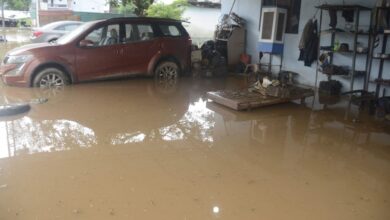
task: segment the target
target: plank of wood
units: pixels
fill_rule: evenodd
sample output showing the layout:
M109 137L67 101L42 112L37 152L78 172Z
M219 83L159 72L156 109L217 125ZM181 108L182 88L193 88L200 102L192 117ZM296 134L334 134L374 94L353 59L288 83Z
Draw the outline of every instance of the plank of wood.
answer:
M215 102L238 111L243 110L262 107L272 105L289 102L293 100L302 99L314 95L314 92L311 90L294 87L294 92L291 96L282 98L278 97L265 96L261 94L248 92L249 91L244 91L224 90L208 92L207 95L208 98Z

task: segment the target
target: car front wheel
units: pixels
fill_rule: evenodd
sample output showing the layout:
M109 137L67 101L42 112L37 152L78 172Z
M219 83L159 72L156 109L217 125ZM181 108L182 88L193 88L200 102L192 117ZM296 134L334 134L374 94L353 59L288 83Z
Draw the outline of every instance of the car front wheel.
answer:
M56 68L48 68L39 72L34 79L33 84L34 87L47 88L55 88L64 86L69 84L69 80L67 76L66 76L64 72Z
M179 69L178 65L174 62L168 61L164 61L158 65L155 71L155 77L159 80L176 80L179 76Z

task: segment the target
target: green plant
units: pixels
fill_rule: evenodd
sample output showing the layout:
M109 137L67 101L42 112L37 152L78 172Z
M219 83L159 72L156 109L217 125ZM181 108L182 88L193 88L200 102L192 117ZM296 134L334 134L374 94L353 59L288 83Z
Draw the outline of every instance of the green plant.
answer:
M133 13L139 16L144 16L146 11L149 7L149 6L153 4L154 0L107 0L107 2L110 6L114 8L118 8L119 12L122 13Z
M169 4L165 4L162 2L156 3L151 5L147 10L147 16L152 17L170 18L173 19L182 20L183 18L183 14L188 4L187 0L176 0Z
M30 4L31 4L31 0L3 0L6 5L7 10L8 9L15 10L21 10L25 11L29 10Z
M118 8L119 13L124 14L134 13L135 9L135 6L131 3L124 5L120 5Z

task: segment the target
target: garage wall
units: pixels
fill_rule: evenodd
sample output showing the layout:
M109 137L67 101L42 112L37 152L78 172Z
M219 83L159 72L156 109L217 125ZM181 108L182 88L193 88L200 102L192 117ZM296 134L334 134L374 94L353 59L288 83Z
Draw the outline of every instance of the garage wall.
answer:
M236 0L235 7L234 5L233 12L247 20L247 37L246 42L247 46L246 51L247 53L252 55L252 62L258 61L258 53L256 49L258 39L259 35L259 25L261 5L261 0ZM232 6L233 0L221 0L221 14L228 14Z
M328 0L324 1L314 0L302 0L301 9L299 30L299 34L285 34L285 45L283 65L283 70L290 70L299 73L298 81L302 84L314 86L315 81L316 65L314 62L311 67L305 67L303 62L297 61L299 56L298 43L300 39L303 28L307 21L314 16L316 10L314 6L325 3L332 4L340 4L342 0ZM258 53L256 47L259 35L259 28L261 5L261 0L236 0L233 11L244 18L248 21L247 30L247 53L252 54L252 62L258 61ZM336 54L335 57L335 64L342 65L352 65L352 56ZM345 4L358 4L370 7L374 6L376 1L358 0L345 0ZM370 12L363 12L360 18L360 24L363 28L368 27L370 18ZM349 43L352 47L352 35L343 34L345 35L337 35L336 39L341 43ZM221 0L222 4L221 13L228 13L234 0ZM364 70L366 56L360 56L357 61L357 69ZM328 13L324 10L323 19L323 29L329 28L329 18ZM343 90L349 90L349 80L342 79L341 77L334 77L343 83ZM321 45L325 46L330 44L330 36L322 35ZM374 59L372 72L371 76L376 76L378 69L379 62ZM339 13L337 26L341 28L345 28L345 22L343 17ZM390 67L389 62L385 62L384 73L384 78L390 78L390 74L388 71ZM354 89L359 89L363 87L362 79L358 79L355 84ZM357 40L367 46L368 36L362 36ZM319 73L319 80L326 80L325 75ZM280 60L274 59L276 65ZM316 16L319 21L319 11ZM374 88L374 83L369 87Z

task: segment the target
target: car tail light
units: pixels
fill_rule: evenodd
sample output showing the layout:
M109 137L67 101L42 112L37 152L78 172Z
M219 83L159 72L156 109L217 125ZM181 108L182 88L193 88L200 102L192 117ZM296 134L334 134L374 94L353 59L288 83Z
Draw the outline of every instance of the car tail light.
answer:
M43 32L41 31L34 31L33 34L33 36L37 38L43 34Z

